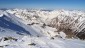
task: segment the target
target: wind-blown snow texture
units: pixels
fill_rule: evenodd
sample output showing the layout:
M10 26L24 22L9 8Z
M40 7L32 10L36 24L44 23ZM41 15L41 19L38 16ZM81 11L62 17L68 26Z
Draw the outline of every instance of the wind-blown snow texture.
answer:
M73 31L80 32L85 28L84 22L85 18L85 13L84 11L72 10L40 10L30 9L32 10L28 9L10 9L8 10L0 10L0 48L85 48L85 42L84 40L74 39L70 39L66 38L67 36L63 31L57 32L59 30L55 27L57 27L61 26L62 23L61 23L63 20L64 24L67 24L66 27L68 27L69 26ZM64 25L62 26L64 29Z

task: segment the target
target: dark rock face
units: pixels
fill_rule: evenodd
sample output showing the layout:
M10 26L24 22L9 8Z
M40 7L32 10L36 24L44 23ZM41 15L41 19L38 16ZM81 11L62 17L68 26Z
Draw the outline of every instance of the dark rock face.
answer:
M37 44L34 43L29 44L27 45L31 45L35 46Z
M85 39L85 28L75 36L77 36L77 37L83 40Z
M81 32L77 34L77 37L83 40L85 39L85 33Z
M12 37L4 37L4 41L9 40L13 40L17 41L17 39Z

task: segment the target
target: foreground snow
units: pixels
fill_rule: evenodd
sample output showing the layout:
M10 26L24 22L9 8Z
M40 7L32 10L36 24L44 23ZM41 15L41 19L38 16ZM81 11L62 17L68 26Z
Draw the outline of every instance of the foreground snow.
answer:
M36 37L24 36L24 37L19 39L15 41L16 40L6 40L5 42L3 38L0 39L1 40L0 43L0 48L2 47L3 48L85 48L85 41L78 40L74 39L68 39L70 40L66 39L56 38L52 39L48 37Z

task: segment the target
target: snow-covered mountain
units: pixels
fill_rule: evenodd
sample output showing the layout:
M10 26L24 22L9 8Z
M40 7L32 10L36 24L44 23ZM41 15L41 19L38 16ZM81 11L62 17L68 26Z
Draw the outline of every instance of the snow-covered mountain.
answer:
M12 10L6 10L6 12L10 13L10 14L13 14L18 17L25 21L24 24L28 24L29 26L30 24L37 24L43 26L44 24L45 26L49 26L54 28L57 28L57 31L61 30L60 31L66 32L67 29L73 30L71 32L81 32L85 28L83 24L84 24L84 20L85 20L85 11L81 11L81 10L64 10L64 9L61 9L61 10L50 10L50 11L49 10L37 10L37 9L31 9L30 11L29 9L12 9ZM83 25L83 26L82 25ZM67 31L68 32L68 31ZM67 34L68 34L68 33Z
M84 43L85 45L85 42L81 40L75 39L69 39L68 41L68 38L73 38L77 37L75 38L79 37L81 39L85 39L85 34L84 30L85 26L85 11L73 10L63 10L65 9L57 10L49 10L33 9L29 10L31 9L8 9L6 10L0 10L0 38L1 36L0 41L0 47L5 48L28 48L26 47L31 48L72 48L76 47L74 48L85 48ZM72 47L71 47L73 43L74 46L75 47ZM67 44L64 43L67 42Z

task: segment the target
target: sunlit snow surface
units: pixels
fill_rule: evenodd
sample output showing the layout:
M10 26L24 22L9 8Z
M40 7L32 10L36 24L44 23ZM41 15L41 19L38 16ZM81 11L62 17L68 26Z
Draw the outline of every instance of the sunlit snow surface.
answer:
M85 41L80 40L76 39L78 40L74 39L63 39L59 38L51 39L48 37L34 37L24 36L23 38L16 40L18 41L10 40L5 41L1 40L0 45L1 48L3 45L3 48L85 48ZM36 45L31 45L33 43Z
M58 17L62 20L64 17L65 16L69 16L73 17L74 16L75 18L74 19L78 18L76 17L82 15L81 16L81 18L79 20L81 21L85 19L85 12L78 11L72 10L74 11L62 10L55 10L48 12L50 11L40 10L29 10L23 9L25 10L21 9L12 9L14 10L8 9L10 10L0 11L0 48L85 48L85 40L75 39L69 39L65 38L66 36L66 34L65 33L61 31L59 35L57 32L54 32L58 30L57 29L52 27L47 26L43 26L44 22L46 24L52 23L50 22L53 18ZM18 40L6 40L5 42L4 37L12 37L16 39ZM63 38L58 37L54 37L57 35L58 35L62 37ZM34 23L36 24L31 24ZM52 38L53 37L55 38Z

